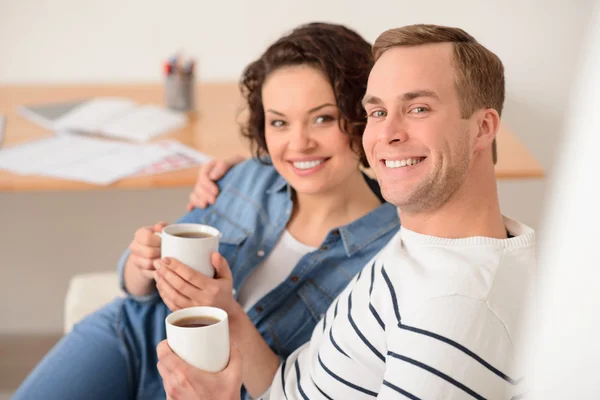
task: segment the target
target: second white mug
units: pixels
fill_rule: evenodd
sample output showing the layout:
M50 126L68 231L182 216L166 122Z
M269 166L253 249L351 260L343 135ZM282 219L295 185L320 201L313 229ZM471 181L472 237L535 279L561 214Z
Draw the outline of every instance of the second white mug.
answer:
M194 367L211 372L217 372L223 370L228 364L230 353L228 315L224 310L212 307L192 307L177 311L169 315L165 320L167 339L169 345L175 354ZM199 319L206 319L213 320L203 327L195 323Z

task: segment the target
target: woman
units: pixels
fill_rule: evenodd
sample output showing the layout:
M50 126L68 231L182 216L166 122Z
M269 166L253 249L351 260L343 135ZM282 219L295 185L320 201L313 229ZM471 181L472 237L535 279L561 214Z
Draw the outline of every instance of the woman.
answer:
M124 398L154 399L165 397L157 367L156 345L165 338L164 318L172 311L195 305L212 305L225 309L229 315L231 340L237 343L243 358L242 375L245 390L255 398L268 388L280 361L309 339L312 330L333 300L352 278L398 230L399 224L395 208L383 202L376 185L360 171L359 165L367 165L361 144L365 115L361 103L372 62L369 44L356 33L340 25L315 23L299 27L270 46L261 57L245 68L240 85L248 106L249 118L242 131L256 150L256 158L236 165L218 183L220 194L211 206L189 212L181 221L213 225L222 232L219 254L213 255L216 277L208 279L175 260L159 258L160 239L154 235L164 224L139 229L119 266L123 287L131 294L126 299L113 302L79 323L50 353L33 372L15 395L15 399Z

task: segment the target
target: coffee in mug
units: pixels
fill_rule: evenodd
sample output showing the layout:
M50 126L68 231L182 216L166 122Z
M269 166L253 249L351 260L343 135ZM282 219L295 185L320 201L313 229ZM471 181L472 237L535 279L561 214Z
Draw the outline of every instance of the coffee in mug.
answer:
M175 326L192 328L209 326L220 322L220 320L214 317L210 316L191 316L189 317L185 317L174 321L171 323Z
M182 232L178 233L172 235L174 236L184 238L209 238L215 236L208 233L200 232Z

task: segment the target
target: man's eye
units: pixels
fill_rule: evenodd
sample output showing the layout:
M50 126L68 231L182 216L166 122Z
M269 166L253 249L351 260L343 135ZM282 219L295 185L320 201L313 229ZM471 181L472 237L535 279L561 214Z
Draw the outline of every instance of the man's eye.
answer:
M385 111L381 110L375 110L369 114L369 117L377 118L381 118L386 116L387 114Z
M426 112L429 111L426 107L415 107L409 111L411 112L409 113L417 114L421 114Z

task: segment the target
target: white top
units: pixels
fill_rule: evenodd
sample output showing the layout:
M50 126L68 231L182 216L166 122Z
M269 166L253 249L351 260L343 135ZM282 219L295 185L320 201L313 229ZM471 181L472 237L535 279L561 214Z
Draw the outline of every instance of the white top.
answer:
M520 342L519 320L523 302L530 289L536 264L534 230L505 217L506 227L515 238L497 239L478 237L459 239L445 239L419 234L403 228L343 291L314 330L311 341L292 354L280 368L266 397L273 399L408 399L510 399L523 393L522 373L514 363Z
M285 229L282 235L274 247L272 251L262 264L252 271L246 279L239 291L238 301L243 308L247 312L264 296L280 284L286 279L302 257L316 249L298 241Z

